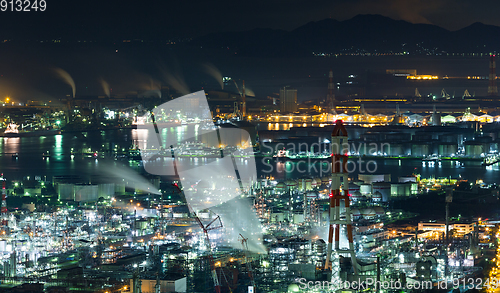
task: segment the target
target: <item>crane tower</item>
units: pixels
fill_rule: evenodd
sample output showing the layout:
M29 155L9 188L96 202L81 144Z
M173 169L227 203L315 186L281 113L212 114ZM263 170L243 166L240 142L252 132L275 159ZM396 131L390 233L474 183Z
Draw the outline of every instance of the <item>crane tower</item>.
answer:
M357 263L354 249L350 206L350 201L348 191L348 176L347 165L348 157L347 153L348 134L341 120L337 120L331 137L332 157L332 178L330 198L330 220L328 241L327 254L325 265L325 269L331 269L332 273L332 281L338 281L340 277L340 256L350 255L352 266L356 275L357 273ZM349 244L347 249L340 249L340 233L343 226L346 231ZM340 210L342 201L344 202L345 212L345 219L341 219ZM335 245L333 250L333 240Z

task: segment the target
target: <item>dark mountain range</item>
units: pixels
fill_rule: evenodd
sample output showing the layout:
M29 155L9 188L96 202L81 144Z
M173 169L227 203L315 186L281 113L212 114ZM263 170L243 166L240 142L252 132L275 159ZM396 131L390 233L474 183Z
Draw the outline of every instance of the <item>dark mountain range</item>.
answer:
M452 53L485 53L500 51L500 27L476 23L457 31L450 31L434 25L426 24L415 24L378 15L359 15L351 19L343 21L328 19L308 23L292 31L257 29L244 32L216 33L196 38L190 43L199 46L213 48L221 48L246 56L274 57L309 56L314 53L336 54L341 53L403 53L429 55Z

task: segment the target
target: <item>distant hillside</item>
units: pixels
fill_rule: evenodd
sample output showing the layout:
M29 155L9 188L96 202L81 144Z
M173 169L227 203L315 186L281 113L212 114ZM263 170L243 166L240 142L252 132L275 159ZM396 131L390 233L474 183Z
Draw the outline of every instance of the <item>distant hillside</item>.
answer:
M402 53L432 55L446 53L485 53L500 51L500 27L476 23L457 31L450 31L434 25L424 24L415 24L378 15L359 15L351 19L343 21L328 19L308 23L290 32L281 30L259 29L244 32L216 33L196 38L190 42L194 45L224 49L244 56L277 57L310 56L313 52L330 54L345 53Z

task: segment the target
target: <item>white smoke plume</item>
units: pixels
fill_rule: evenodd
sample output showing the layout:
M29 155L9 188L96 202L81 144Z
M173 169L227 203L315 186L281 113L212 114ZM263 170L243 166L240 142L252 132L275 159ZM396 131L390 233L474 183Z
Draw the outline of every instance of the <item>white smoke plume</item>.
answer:
M76 88L75 83L73 79L68 72L60 68L55 68L54 70L58 77L72 87L72 96L74 99L76 92Z
M221 73L213 64L209 63L207 63L203 64L203 65L205 72L215 78L221 87L222 91L224 88L223 78Z
M110 88L109 84L105 80L101 78L100 81L102 87L105 94L109 99L110 96Z
M190 93L189 87L188 87L183 78L181 75L174 75L169 72L165 70L162 70L162 72L165 82L178 92L183 95L186 95Z
M112 162L104 160L99 160L96 166L99 169L95 170L100 174L100 179L106 179L117 184L125 184L125 186L146 192L159 195L162 193L146 179L139 174L133 170L126 166L116 162Z

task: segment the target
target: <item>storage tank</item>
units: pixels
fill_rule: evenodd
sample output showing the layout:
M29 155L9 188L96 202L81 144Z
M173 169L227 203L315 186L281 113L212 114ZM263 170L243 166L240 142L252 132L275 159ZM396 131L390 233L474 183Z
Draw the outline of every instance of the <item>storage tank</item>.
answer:
M414 142L411 149L412 151L412 156L419 157L427 156L431 155L431 151L430 143L422 142Z
M371 219L375 218L376 214L376 213L373 208L367 208L360 211L362 215L365 219Z
M382 201L385 202L389 201L391 192L391 184L386 182L375 182L377 183L373 183L373 193L380 192L380 193L382 196Z
M372 192L372 188L371 184L361 184L360 187L360 193L363 195L367 195L371 193Z
M287 188L290 190L292 190L296 189L296 188L298 184L296 181L292 180L287 180L285 183Z
M418 187L418 183L414 182L409 183L410 185L410 194L413 195L417 195L419 190Z
M362 196L360 192L359 191L355 191L357 192L352 193L351 198L351 200L356 202L357 201L361 200L362 198Z
M318 192L314 191L309 191L308 193L307 191L306 198L310 200L313 199L317 199L319 195Z
M482 153L487 154L485 153L489 152L489 149L487 150L484 144L480 142L470 141L466 141L465 144L465 155L471 157L480 157Z
M305 180L301 179L299 179L297 180L298 184L298 191L302 191L301 192L305 191L304 186L305 188Z
M98 184L98 197L102 197L105 199L109 199L113 196L115 195L115 184L113 183L105 183L101 184Z
M361 213L360 213L359 209L355 208L351 210L351 213L354 219L359 219L361 217Z
M69 200L73 201L74 199L74 184L68 183L58 183L57 186L59 200L64 200L68 201Z
M442 142L439 144L438 151L438 155L447 157L455 155L458 151L458 144L456 143L446 142Z
M97 185L85 184L78 184L74 185L74 194L75 198L74 200L78 202L90 202L97 201L98 197L98 187Z
M326 176L324 176L323 178L322 176L321 182L322 180L322 184L326 186L326 185L330 184L331 180L331 178Z
M378 191L377 191L373 193L372 198L373 201L380 202L382 199L382 194Z
M349 189L348 193L352 195L353 194L360 191L360 186L354 183L350 182L348 186L349 188Z
M412 184L411 182L408 182L404 183L392 183L391 186L391 196L394 197L407 197L411 195L411 188Z
M119 183L115 184L115 194L121 195L125 194L125 189L126 185L123 183Z
M306 190L311 190L312 188L312 180L311 178L307 178L305 181L305 184Z
M276 189L280 191L284 191L286 188L286 184L284 182L280 182L276 185Z

